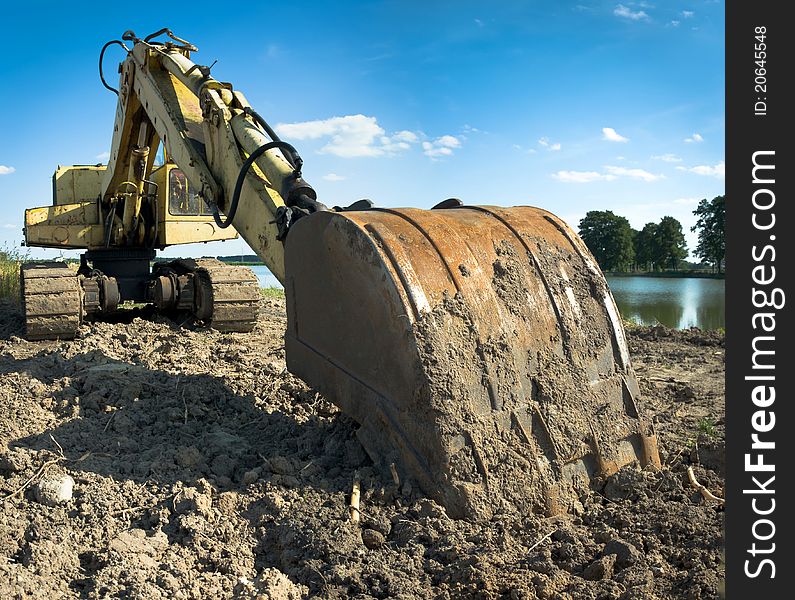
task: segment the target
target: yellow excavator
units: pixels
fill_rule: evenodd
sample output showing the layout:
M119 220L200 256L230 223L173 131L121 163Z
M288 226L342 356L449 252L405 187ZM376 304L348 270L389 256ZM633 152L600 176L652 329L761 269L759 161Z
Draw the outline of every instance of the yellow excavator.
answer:
M164 29L141 40L131 31L103 46L99 60L102 84L119 96L108 165L59 167L54 174L54 204L25 211L25 239L27 246L86 249L77 271L59 262L25 264L22 270L22 298L29 339L66 339L74 336L84 318L102 318L127 301L152 303L161 311L183 311L222 331L251 332L257 318L259 289L251 270L204 258L152 263L157 249L177 244L228 239L241 235L284 286L288 319L285 341L287 368L359 422L358 436L376 466L418 486L458 518L485 519L504 511L559 513L577 509L580 495L589 485L631 463L660 466L654 428L638 410L639 391L617 308L601 271L581 239L561 220L543 209L527 207L470 206L451 198L429 208L376 208L368 200L329 209L302 176L302 160L294 147L280 138L237 89L212 77L210 68L190 60L197 47ZM114 44L125 50L118 89L108 84L103 74L103 54ZM154 164L161 144L165 161Z

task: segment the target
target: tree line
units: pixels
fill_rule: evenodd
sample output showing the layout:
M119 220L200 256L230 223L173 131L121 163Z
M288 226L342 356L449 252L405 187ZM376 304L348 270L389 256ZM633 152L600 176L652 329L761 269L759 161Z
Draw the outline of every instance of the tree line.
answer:
M579 224L579 233L603 270L608 271L648 271L677 270L689 253L681 223L673 217L664 215L658 223L649 222L640 230L633 229L627 219L610 211L589 211ZM698 233L698 243L692 253L716 273L722 273L725 267L725 196L721 195L710 200L702 199L694 211L697 221L691 230Z

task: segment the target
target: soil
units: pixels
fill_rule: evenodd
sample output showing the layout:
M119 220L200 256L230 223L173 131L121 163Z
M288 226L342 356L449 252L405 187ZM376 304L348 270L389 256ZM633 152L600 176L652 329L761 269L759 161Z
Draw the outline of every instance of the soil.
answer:
M457 521L407 481L398 486L374 467L356 436L357 424L286 371L282 337L286 322L283 299L266 299L254 334L221 333L137 311L112 323L84 323L77 339L67 342L29 342L22 339L22 321L13 305L0 305L0 598L118 597L131 598L505 598L518 599L717 598L722 592L724 506L706 499L688 482L687 468L715 495L724 495L724 337L718 333L634 327L628 330L629 346L642 394L638 408L656 424L663 469L627 467L584 493L574 514L551 517L498 510L486 522ZM361 480L361 524L351 522L347 503L355 479Z

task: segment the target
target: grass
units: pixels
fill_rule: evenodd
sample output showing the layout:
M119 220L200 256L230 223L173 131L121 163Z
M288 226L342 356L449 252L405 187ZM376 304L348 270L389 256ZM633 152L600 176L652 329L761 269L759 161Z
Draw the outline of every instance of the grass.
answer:
M260 288L261 295L265 298L269 298L282 299L284 298L284 290L281 288L269 287L271 288Z
M717 435L714 421L709 418L702 418L698 423L697 427L699 432L702 433L709 438L713 438Z
M15 250L11 250L7 248L3 248L0 252L0 299L9 299L15 302L19 302L19 292L20 294L19 281L20 265L24 262L25 257Z

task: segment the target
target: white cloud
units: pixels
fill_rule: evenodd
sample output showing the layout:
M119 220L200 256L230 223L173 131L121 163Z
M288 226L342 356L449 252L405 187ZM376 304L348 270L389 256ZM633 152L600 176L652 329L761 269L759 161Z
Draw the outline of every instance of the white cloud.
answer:
M592 171L567 171L563 170L552 174L553 178L559 181L569 183L587 183L597 181L606 180L606 181L615 179L614 175L607 174L607 175Z
M550 151L560 151L562 147L560 143L551 143L548 137L543 137L538 140L538 144Z
M684 205L688 205L697 204L700 200L700 198L694 197L687 198L680 198L673 200L674 204Z
M698 143L703 142L703 137L698 133L694 133L691 137L685 138L684 141L686 143Z
M630 168L611 166L604 166L607 173L614 176L629 177L629 178L638 179L648 182L656 181L665 177L662 175L656 175L642 169L636 168Z
M622 4L617 4L613 12L614 15L619 17L624 18L635 21L644 20L648 20L648 14L642 10L638 11L634 11L630 8Z
M683 10L681 13L681 16L686 19L688 18L692 18L694 15L695 14L694 11Z
M95 159L102 161L105 161L109 159L110 155L109 151L105 151L95 156Z
M615 129L609 127L605 127L601 129L603 134L603 139L608 141L615 142L625 143L629 141L629 139L617 133Z
M286 138L298 140L330 138L329 142L321 148L320 152L346 158L379 156L401 152L409 149L412 143L418 142L418 137L415 133L403 130L388 136L378 124L376 118L358 114L312 121L293 123L280 123L275 128L278 134Z
M15 168L10 166L0 165L0 175L6 175L14 173L16 169Z
M700 165L692 167L677 167L677 169L704 176L710 176L718 178L725 178L725 165L724 161L721 161L715 165Z
M418 141L418 136L413 132L407 130L403 130L398 132L392 136L392 139L396 141L403 142L414 143Z
M674 154L670 153L659 155L654 155L650 157L654 160L659 160L664 162L673 163L681 162L682 158Z
M334 173L330 173L323 176L322 177L324 180L333 182L342 181L346 179L346 177L338 175L339 174Z
M21 226L11 223L6 223L2 225L3 230L4 229L15 229Z
M678 27L680 25L680 21L678 20L672 20L670 23L670 25L674 27Z
M665 178L660 174L654 174L639 168L630 168L607 165L602 173L595 171L574 171L562 170L552 174L552 178L562 182L571 183L588 183L596 181L612 181L621 178L639 179L648 182L652 182Z
M448 156L453 154L453 150L461 147L461 142L457 137L450 135L442 135L431 142L429 141L422 142L422 147L425 155L433 158L437 158L443 156Z

